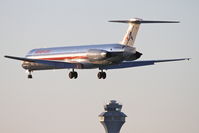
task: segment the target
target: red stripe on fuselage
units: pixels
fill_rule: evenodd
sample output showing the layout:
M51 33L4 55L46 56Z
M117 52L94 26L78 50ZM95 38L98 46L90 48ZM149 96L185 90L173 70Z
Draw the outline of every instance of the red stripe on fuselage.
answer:
M57 57L43 58L39 58L37 59L46 60L59 60L72 59L87 59L89 57L85 56L74 56L72 57Z

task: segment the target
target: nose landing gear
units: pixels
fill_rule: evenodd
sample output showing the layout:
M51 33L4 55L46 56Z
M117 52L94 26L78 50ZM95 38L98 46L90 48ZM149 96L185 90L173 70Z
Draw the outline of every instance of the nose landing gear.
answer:
M28 79L32 79L33 78L31 72L33 71L29 70L28 69L29 74L28 75Z

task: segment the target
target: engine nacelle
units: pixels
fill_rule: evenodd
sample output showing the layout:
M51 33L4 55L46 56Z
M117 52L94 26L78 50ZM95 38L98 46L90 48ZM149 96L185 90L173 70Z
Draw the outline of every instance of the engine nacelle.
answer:
M90 61L99 61L109 58L111 56L109 52L104 50L92 49L90 49L89 51L88 49L87 56Z
M133 47L125 47L124 50L123 56L125 60L129 61L134 60L135 60L141 57L142 53L141 53L135 50L137 49Z
M126 61L130 61L138 59L141 57L142 53L141 53L137 51L136 52L135 54L132 54L125 58Z

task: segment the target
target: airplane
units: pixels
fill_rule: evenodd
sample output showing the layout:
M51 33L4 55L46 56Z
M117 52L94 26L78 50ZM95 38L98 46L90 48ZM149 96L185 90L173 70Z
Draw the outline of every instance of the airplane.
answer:
M114 69L118 69L143 66L154 65L155 63L176 61L189 60L190 58L171 59L157 60L152 60L134 61L141 57L142 53L138 52L134 46L134 44L140 25L140 24L155 23L179 23L179 21L163 21L145 20L138 18L134 18L129 20L113 20L108 22L125 23L129 24L128 30L120 43L108 44L89 45L79 46L55 47L47 48L43 48L33 49L29 51L25 57L21 57L9 56L5 55L4 57L17 60L23 61L22 66L25 69L29 71L28 78L31 79L32 77L32 72L38 70L61 69L72 69L68 75L70 79L75 79L79 76L75 69L98 69L100 70L97 76L100 79L105 79L107 76L105 70Z

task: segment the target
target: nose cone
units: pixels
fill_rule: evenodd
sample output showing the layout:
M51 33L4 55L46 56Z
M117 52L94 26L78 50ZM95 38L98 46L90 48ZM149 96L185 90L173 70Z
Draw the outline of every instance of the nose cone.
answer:
M28 69L30 67L30 63L25 61L22 63L22 67L25 69Z

